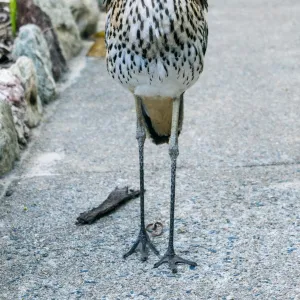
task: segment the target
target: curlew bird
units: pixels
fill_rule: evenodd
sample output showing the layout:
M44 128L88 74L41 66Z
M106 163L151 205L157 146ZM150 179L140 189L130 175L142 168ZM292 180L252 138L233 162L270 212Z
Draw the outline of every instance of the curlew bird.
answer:
M154 266L157 267L166 262L173 272L177 272L175 265L181 263L196 266L194 262L184 259L176 255L173 244L174 234L175 190L176 161L179 154L178 143L178 136L181 130L183 121L184 92L197 81L203 69L204 58L207 46L208 28L205 16L208 5L206 0L105 0L107 15L105 32L107 52L106 56L107 70L112 77L134 94L137 119L136 137L138 142L140 175L140 212L141 218L140 231L137 240L132 247L124 256L125 258L132 254L139 246L142 261L147 260L149 247L156 255L160 254L150 240L145 230L144 209L144 144L147 134L155 144L169 143L169 153L171 161L171 184L169 244L166 253Z

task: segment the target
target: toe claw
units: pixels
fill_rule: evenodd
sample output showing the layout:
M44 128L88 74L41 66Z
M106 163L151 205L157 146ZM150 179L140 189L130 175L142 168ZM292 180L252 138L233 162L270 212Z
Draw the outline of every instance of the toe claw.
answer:
M172 262L169 264L171 271L172 269L172 273L177 273L177 271L176 262Z
M147 260L148 259L148 255L146 253L142 253L141 258L142 263L143 262Z
M187 264L193 266L197 266L197 264L196 263L182 258L174 254L174 252L171 254L167 252L158 262L154 264L154 268L156 268L160 266L160 265L164 263L168 263L170 270L171 268L172 273L177 273L177 269L176 265L179 264Z

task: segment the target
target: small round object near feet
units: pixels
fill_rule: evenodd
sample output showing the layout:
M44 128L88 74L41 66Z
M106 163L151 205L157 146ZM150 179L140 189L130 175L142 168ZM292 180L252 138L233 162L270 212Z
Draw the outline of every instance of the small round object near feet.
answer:
M152 237L161 236L163 233L163 224L160 222L154 222L156 223L151 223L146 226L146 231L150 233Z

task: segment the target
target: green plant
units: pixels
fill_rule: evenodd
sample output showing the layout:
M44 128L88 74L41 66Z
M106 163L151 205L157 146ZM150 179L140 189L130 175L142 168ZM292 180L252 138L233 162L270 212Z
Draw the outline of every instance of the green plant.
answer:
M17 30L17 4L16 0L10 0L10 17L12 29L13 36L16 36Z

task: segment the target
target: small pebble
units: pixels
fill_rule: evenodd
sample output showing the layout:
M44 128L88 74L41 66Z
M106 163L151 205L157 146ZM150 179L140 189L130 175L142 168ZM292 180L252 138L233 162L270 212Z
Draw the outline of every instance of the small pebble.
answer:
M289 254L298 249L294 247L290 248L286 251L289 253Z
M12 195L14 191L11 189L10 189L6 191L5 195L6 197L10 197Z
M217 250L210 248L208 248L208 251L212 253L217 253Z
M182 227L177 229L177 233L180 234L186 233L186 229Z
M85 280L84 283L96 283L96 281L94 280Z

